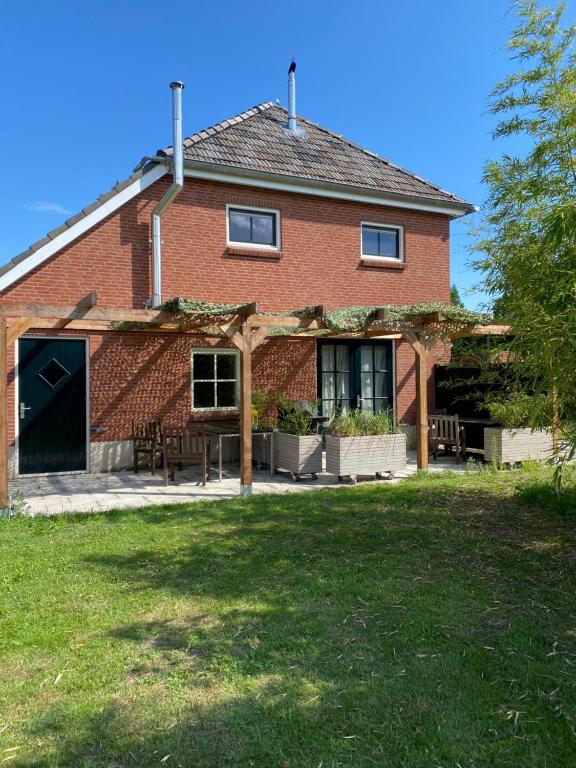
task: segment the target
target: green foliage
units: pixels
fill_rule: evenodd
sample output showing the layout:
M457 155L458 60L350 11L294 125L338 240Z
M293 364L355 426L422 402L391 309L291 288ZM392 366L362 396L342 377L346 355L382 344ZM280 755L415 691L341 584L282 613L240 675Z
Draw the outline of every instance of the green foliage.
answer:
M27 510L27 504L24 495L20 489L11 494L8 503L7 507L0 507L0 520L4 519L9 520L12 518L21 516L26 514Z
M331 424L329 429L329 433L336 436L347 437L390 434L396 432L393 415L391 411L384 410L374 413L369 411L353 410L337 416Z
M486 322L486 315L468 310L461 306L439 302L423 302L412 305L384 305L376 307L350 307L334 310L325 314L324 319L327 326L332 332L357 332L375 320L379 311L384 313L384 323L389 327L399 327L416 323L432 313L439 312L448 320L457 325L473 325Z
M177 297L166 301L156 308L177 314L181 314L205 316L222 316L234 314L240 310L246 304L221 304Z
M523 391L519 391L506 397L492 395L487 397L485 403L491 418L497 421L505 428L545 428L551 425L550 400L546 395L530 395Z
M251 405L252 417L252 422L254 427L270 428L275 425L275 421L270 412L270 406L272 402L272 396L268 393L262 390L255 389L252 393Z
M576 422L576 279L576 57L574 52L575 26L561 27L563 5L553 9L539 9L535 0L523 0L516 5L519 22L507 48L518 63L518 70L496 86L492 94L491 112L500 119L494 133L495 138L519 136L529 148L523 156L504 156L487 164L484 177L489 193L475 251L480 255L475 265L483 274L483 287L493 298L496 312L511 324L515 337L509 347L518 389L548 399L551 412L554 402L557 423L570 433L570 426ZM537 408L530 426L535 426L541 410Z
M303 436L314 433L314 429L311 410L315 408L315 402L310 402L308 408L303 407L300 403L291 400L281 393L276 393L276 402L278 409L278 419L277 424L279 431L284 433Z
M450 303L453 305L464 308L464 304L460 296L459 290L456 284L452 284L450 291Z
M278 420L278 428L280 432L296 435L305 436L313 433L312 421L309 413L301 409L296 408L282 414Z

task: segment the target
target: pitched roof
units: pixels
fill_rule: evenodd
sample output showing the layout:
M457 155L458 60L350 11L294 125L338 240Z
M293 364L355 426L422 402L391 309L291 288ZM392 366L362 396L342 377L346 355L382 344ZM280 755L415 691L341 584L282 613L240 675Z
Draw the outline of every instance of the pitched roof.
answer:
M298 117L299 132L287 131L288 111L277 104L266 102L239 115L196 133L184 140L184 160L221 165L312 180L322 181L438 201L468 205L465 201L342 137L302 117ZM158 151L161 156L172 155L172 147Z
M474 211L473 205L458 197L338 135L298 115L298 132L287 130L288 111L273 102L266 102L184 139L184 158L187 163L250 171L319 183L358 188L381 195L389 195L439 206L452 206L457 216ZM143 159L133 174L38 241L0 267L0 291L108 215L128 199L155 181L168 170L162 161L172 155L172 146L158 151L156 157Z

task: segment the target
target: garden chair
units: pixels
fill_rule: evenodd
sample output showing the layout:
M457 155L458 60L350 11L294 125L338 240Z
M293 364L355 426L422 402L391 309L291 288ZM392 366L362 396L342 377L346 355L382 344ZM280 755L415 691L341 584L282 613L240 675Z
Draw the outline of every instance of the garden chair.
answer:
M436 461L438 450L441 446L447 451L451 451L454 446L455 448L456 463L460 463L464 456L466 449L466 440L464 427L459 424L458 416L452 416L436 414L428 416L428 438L429 452L431 452Z
M151 473L155 474L157 459L162 453L162 440L160 422L157 420L141 420L133 419L133 462L134 472L138 474L140 456L143 455L147 457Z
M179 427L162 425L162 440L164 485L168 485L169 475L171 480L174 480L176 465L180 470L184 464L200 464L202 476L202 485L205 486L210 474L210 461L209 440L205 431L192 427Z

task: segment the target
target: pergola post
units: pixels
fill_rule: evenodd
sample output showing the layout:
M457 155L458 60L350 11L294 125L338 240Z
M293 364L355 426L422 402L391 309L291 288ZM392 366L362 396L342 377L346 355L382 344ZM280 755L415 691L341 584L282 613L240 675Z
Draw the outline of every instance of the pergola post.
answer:
M252 330L246 323L241 326L241 385L240 408L240 460L241 464L240 495L246 497L252 495L252 416L251 412L252 396Z
M7 325L5 317L0 317L0 508L7 507L9 502L8 483L8 438L7 421L8 417L7 406L7 390L8 360Z
M414 347L415 353L416 383L416 404L417 438L417 465L418 469L428 469L428 402L427 379L427 345L419 340Z
M427 376L427 353L431 342L424 333L413 331L404 331L403 336L410 344L414 350L415 354L416 394L416 420L417 442L417 469L428 469L428 399Z

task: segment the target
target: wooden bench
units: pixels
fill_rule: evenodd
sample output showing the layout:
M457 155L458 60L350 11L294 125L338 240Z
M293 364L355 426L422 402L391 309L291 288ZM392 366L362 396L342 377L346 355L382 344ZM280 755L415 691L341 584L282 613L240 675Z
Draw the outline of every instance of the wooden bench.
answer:
M189 427L181 427L162 425L162 440L164 484L168 486L169 474L171 480L174 480L176 465L181 469L184 464L201 464L202 483L203 487L209 479L210 467L209 439L204 431Z
M139 462L142 455L146 456L151 473L155 474L157 459L162 453L162 442L161 429L159 420L140 420L134 419L133 424L133 469L136 474L139 470Z
M455 447L456 463L460 463L464 456L466 449L466 441L464 428L459 423L458 416L451 416L437 414L428 416L428 438L429 452L431 452L436 461L438 450L441 446L447 451Z

